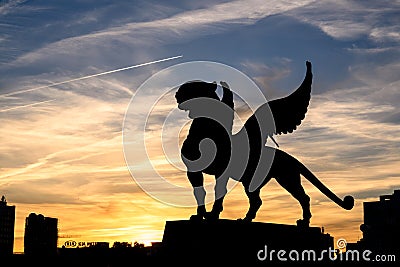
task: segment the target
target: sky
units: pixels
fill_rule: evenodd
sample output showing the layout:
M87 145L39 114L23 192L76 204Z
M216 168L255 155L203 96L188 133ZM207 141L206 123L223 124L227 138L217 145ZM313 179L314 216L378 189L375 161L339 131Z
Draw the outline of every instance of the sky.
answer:
M311 198L312 226L322 227L333 236L353 243L363 236L358 227L363 221L363 202L377 200L380 194L391 194L400 187L400 115L399 111L400 1L313 1L309 0L285 1L238 0L234 1L172 1L40 0L34 1L10 0L0 2L0 194L5 195L10 205L16 205L16 218L14 251L23 252L24 219L32 212L59 219L59 247L67 240L86 241L113 241L142 242L161 241L165 221L187 219L196 211L194 206L181 207L162 202L143 191L130 172L125 161L123 139L124 118L133 98L142 84L156 73L176 64L197 61L217 62L234 68L245 74L256 84L267 99L285 96L297 88L304 76L306 59L312 61L314 74L310 106L305 119L299 128L291 134L275 137L280 147L300 160L339 196L352 195L355 199L354 210L345 211L329 200L303 178L303 185ZM294 224L301 214L301 208L294 199L272 180L262 191L263 204L255 221ZM233 187L227 196L221 218L233 219L244 217L248 205L241 185ZM184 170L172 169L155 144L149 147L149 153L157 159L157 168L167 179L189 188ZM179 55L184 57L116 73L29 91L32 89L93 74ZM163 125L153 127L150 138L159 136ZM137 165L148 156L137 153ZM180 129L179 120L173 126ZM214 178L205 177L210 184Z

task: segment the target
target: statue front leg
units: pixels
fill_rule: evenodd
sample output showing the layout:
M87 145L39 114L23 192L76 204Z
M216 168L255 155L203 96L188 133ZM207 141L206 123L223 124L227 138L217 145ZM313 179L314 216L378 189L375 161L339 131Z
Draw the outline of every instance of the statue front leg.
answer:
M193 220L202 220L206 215L205 200L206 192L203 185L204 180L202 172L191 172L187 171L187 176L193 188L193 192L196 200L197 206L197 213L191 216L190 219Z
M227 192L227 184L229 177L223 176L221 176L216 178L215 193L215 198L213 206L211 212L207 213L206 215L206 219L211 221L216 220L218 220L220 214L223 210L223 201L225 196Z

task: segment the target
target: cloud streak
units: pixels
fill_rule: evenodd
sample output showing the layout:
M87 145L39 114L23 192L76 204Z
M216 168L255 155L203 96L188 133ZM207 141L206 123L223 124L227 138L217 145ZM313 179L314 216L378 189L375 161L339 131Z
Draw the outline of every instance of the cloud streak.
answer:
M0 96L1 97L6 97L21 94L38 90L53 87L60 85L92 78L110 74L118 72L123 71L129 70L137 68L154 64L181 58L184 56L180 55L178 56L170 57L162 59L152 61L135 65L116 69L86 76L72 79L60 82L52 83L53 84L38 87L9 93L1 95ZM50 101L45 101L41 103L48 102Z
M40 105L46 103L55 101L55 99L50 100L42 101L39 102L28 104L23 105L19 106L12 107L0 110L0 112L5 112L14 110L22 108L31 107L38 105Z
M247 1L233 1L193 8L174 6L151 5L142 16L133 16L131 12L120 13L121 6L117 2L114 7L99 5L99 9L90 11L79 6L68 5L77 14L63 17L62 22L48 21L44 15L68 10L49 1L30 18L26 10L34 7L26 3L14 10L15 5L0 15L22 14L43 37L38 39L31 27L17 27L7 31L8 36L0 36L0 50L4 52L4 63L0 67L2 96L0 102L9 111L0 113L1 127L0 188L7 196L10 203L17 205L16 250L22 252L24 219L31 211L60 219L60 230L67 234L80 234L82 241L108 241L161 240L165 220L188 218L196 209L166 206L145 194L130 176L123 155L121 129L127 106L137 87L152 74L169 62L144 67L131 72L120 72L104 77L51 84L55 81L69 81L70 77L85 76L118 66L127 66L126 62L145 62L179 53L183 47L194 50L194 43L203 38L211 42L205 53L198 55L198 51L191 51L196 59L209 56L217 61L224 59L227 63L238 62L238 66L262 87L269 98L285 96L289 91L281 90L279 84L298 84L296 65L298 59L282 53L273 57L265 53L265 44L273 44L282 49L286 46L297 53L304 52L290 36L285 36L286 43L274 43L283 40L273 38L283 34L273 29L283 30L287 19L302 32L305 25L326 38L322 44L315 43L314 35L306 36L304 42L314 51L316 60L320 57L327 61L316 64L311 103L307 117L297 131L289 135L276 137L282 149L292 154L304 163L329 187L339 195L354 194L357 206L350 212L343 211L328 200L305 180L304 186L312 198L313 225L322 226L334 236L342 236L356 242L361 222L362 201L376 199L378 194L389 193L399 185L399 123L398 106L399 100L398 27L395 1L382 4L377 2L329 1L277 1L272 5L268 1ZM263 191L264 204L256 220L293 224L301 215L295 200L273 181ZM170 182L190 188L184 172L173 168L160 153L158 142L150 142L149 152L159 170ZM240 184L229 193L222 217L234 219L244 216L248 203ZM237 46L224 42L227 33L251 30L258 28L241 43L244 50L251 39L255 53L250 56L239 51ZM152 122L150 138L156 139L160 134L159 120L165 107L160 107ZM332 66L345 66L343 76L335 77L336 73L323 73L322 63ZM323 74L335 81L327 88L321 88ZM242 118L250 114L238 101L238 116ZM260 21L269 30L267 35L257 27ZM24 36L26 48L15 44L21 43L18 36ZM212 190L213 177L206 176L206 181ZM331 54L317 51L327 45ZM336 58L344 56L347 61L340 65ZM7 27L16 26L16 21L10 20ZM141 161L145 155L136 155L137 162ZM264 18L275 17L273 23ZM219 53L227 57L213 57ZM126 10L135 9L129 5ZM235 53L228 54L229 48ZM213 46L220 41L221 46ZM15 88L23 89L15 93Z

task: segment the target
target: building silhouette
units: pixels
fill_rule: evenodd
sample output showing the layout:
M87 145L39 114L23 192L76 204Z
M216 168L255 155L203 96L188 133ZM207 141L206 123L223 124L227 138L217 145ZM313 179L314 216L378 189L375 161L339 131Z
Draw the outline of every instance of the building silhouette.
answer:
M398 243L400 239L400 190L395 190L393 195L381 195L379 201L369 202L364 202L364 223L359 227L363 233L363 242L375 245L381 247L400 247Z
M14 236L15 216L15 206L8 206L5 196L2 196L0 203L0 255L13 255Z
M363 202L364 214L364 223L360 225L360 229L364 236L355 244L348 244L347 249L360 248L365 248L372 249L375 251L387 251L400 252L400 190L394 190L393 195L384 195L380 196L379 201L367 202Z
M45 217L41 214L38 215L32 212L26 219L25 226L24 247L24 251L25 255L35 256L54 255L57 253L58 229L58 219L56 218Z

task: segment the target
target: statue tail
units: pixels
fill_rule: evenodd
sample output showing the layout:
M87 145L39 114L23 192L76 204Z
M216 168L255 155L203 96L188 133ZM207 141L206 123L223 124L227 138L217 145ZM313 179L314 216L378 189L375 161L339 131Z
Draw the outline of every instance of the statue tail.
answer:
M317 188L326 196L341 207L347 210L351 210L354 206L354 199L351 195L345 196L343 200L341 199L334 193L321 182L309 169L300 162L298 161L300 169L300 173Z

